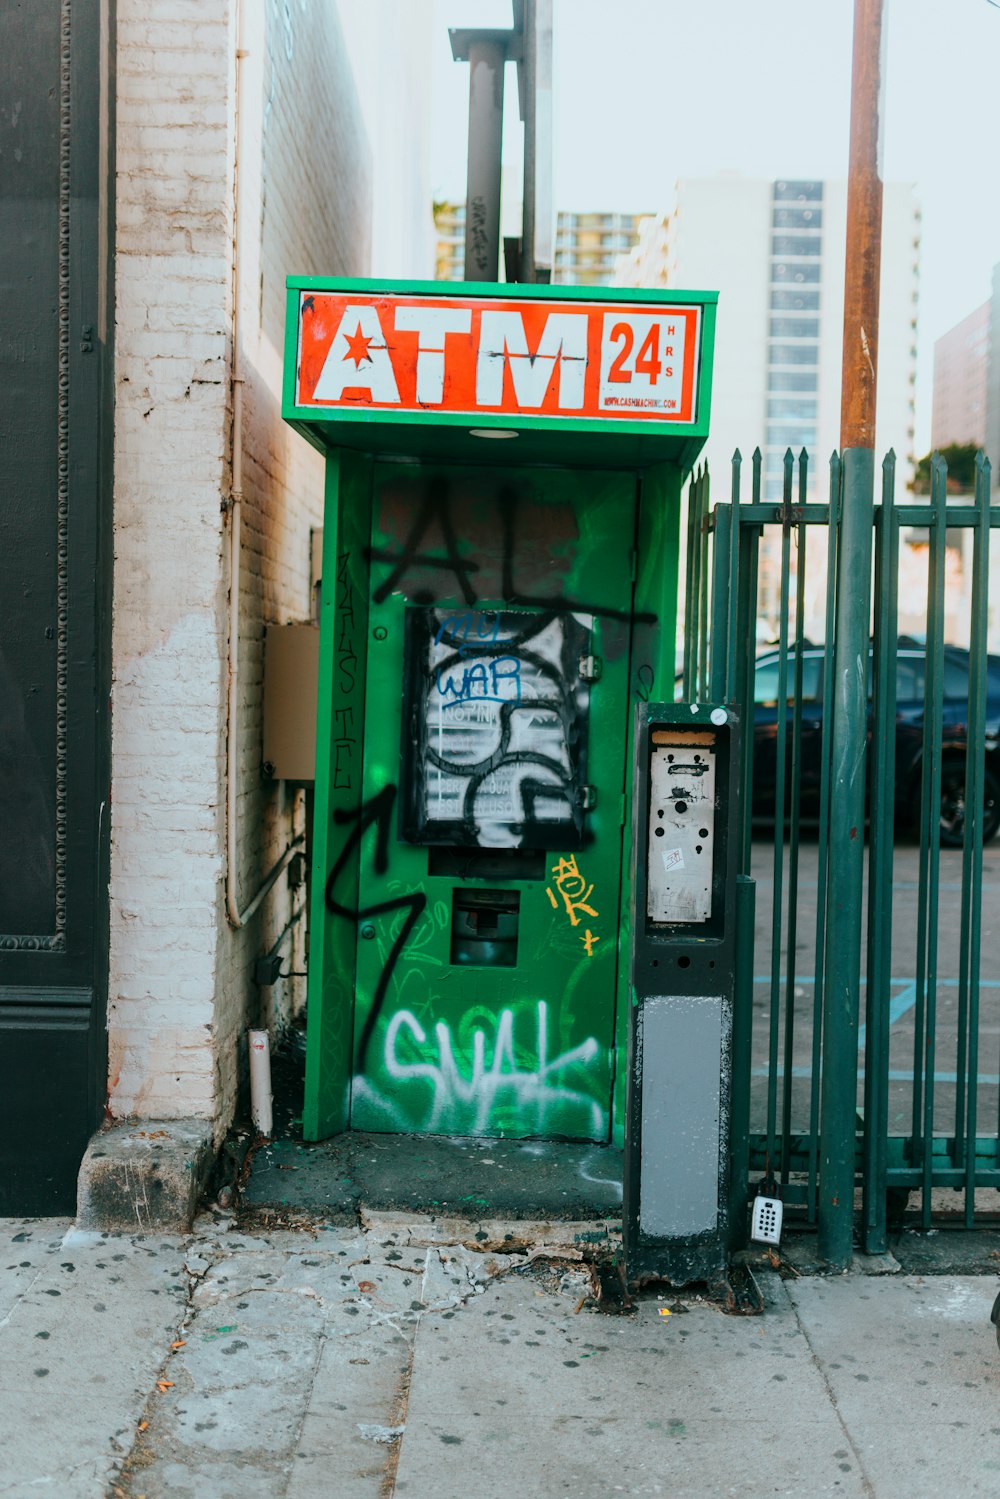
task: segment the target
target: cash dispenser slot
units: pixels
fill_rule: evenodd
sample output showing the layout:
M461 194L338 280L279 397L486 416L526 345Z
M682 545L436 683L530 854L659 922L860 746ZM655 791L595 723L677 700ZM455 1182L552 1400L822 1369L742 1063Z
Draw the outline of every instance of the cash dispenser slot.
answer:
M463 888L453 890L451 937L451 963L458 966L513 967L517 961L520 891Z

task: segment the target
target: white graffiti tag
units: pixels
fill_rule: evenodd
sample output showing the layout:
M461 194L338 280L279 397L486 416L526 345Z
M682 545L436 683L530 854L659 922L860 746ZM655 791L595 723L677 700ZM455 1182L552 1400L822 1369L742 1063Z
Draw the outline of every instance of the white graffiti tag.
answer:
M565 1085L560 1075L573 1066L592 1063L601 1049L593 1037L549 1060L547 1004L541 1000L537 1005L537 1058L531 1070L518 1068L514 1048L514 1011L505 1008L499 1015L491 1060L487 1061L486 1034L479 1028L473 1032L471 1058L466 1047L460 1047L461 1066L448 1025L440 1021L434 1027L437 1061L406 1061L399 1055L399 1041L404 1032L422 1049L429 1037L415 1016L408 1010L397 1011L387 1027L384 1049L385 1072L402 1085L423 1079L432 1086L432 1100L426 1119L409 1124L430 1133L455 1132L486 1133L498 1123L493 1110L515 1108L519 1133L545 1133L547 1115L556 1108L563 1117L568 1109L576 1115L581 1135L602 1139L607 1127L607 1113L592 1097ZM409 1117L410 1110L401 1097L398 1102ZM375 1090L363 1089L371 1097Z

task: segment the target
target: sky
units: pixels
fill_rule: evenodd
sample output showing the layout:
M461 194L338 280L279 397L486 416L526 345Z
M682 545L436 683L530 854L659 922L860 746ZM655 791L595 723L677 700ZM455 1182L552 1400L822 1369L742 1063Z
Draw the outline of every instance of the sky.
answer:
M847 171L853 8L852 0L554 0L554 192L556 208L635 212L670 209L676 179L734 170L750 177L844 178ZM914 183L923 213L919 320L916 451L929 447L933 341L989 297L992 266L1000 260L1000 194L998 190L996 81L1000 70L1000 8L986 0L887 0L884 154L884 179ZM451 59L448 26L511 25L511 0L434 0L434 106L431 171L435 197L464 198L468 71ZM508 67L504 160L517 175L522 147L513 67Z

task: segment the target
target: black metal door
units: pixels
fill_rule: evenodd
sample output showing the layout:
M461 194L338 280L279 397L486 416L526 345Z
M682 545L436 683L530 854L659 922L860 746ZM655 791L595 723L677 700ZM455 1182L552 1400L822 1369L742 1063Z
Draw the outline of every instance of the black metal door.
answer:
M0 875L0 1214L73 1212L77 1170L88 1138L101 1116L105 1094L106 1044L110 629L111 250L111 0L35 0L3 7L0 30L0 391Z

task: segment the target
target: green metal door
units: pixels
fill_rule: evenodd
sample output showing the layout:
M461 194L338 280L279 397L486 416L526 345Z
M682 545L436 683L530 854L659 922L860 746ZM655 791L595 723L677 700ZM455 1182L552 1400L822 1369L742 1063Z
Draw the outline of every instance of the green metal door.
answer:
M634 475L428 467L385 462L374 467L359 873L351 1126L356 1129L607 1139L610 1133L636 517Z

